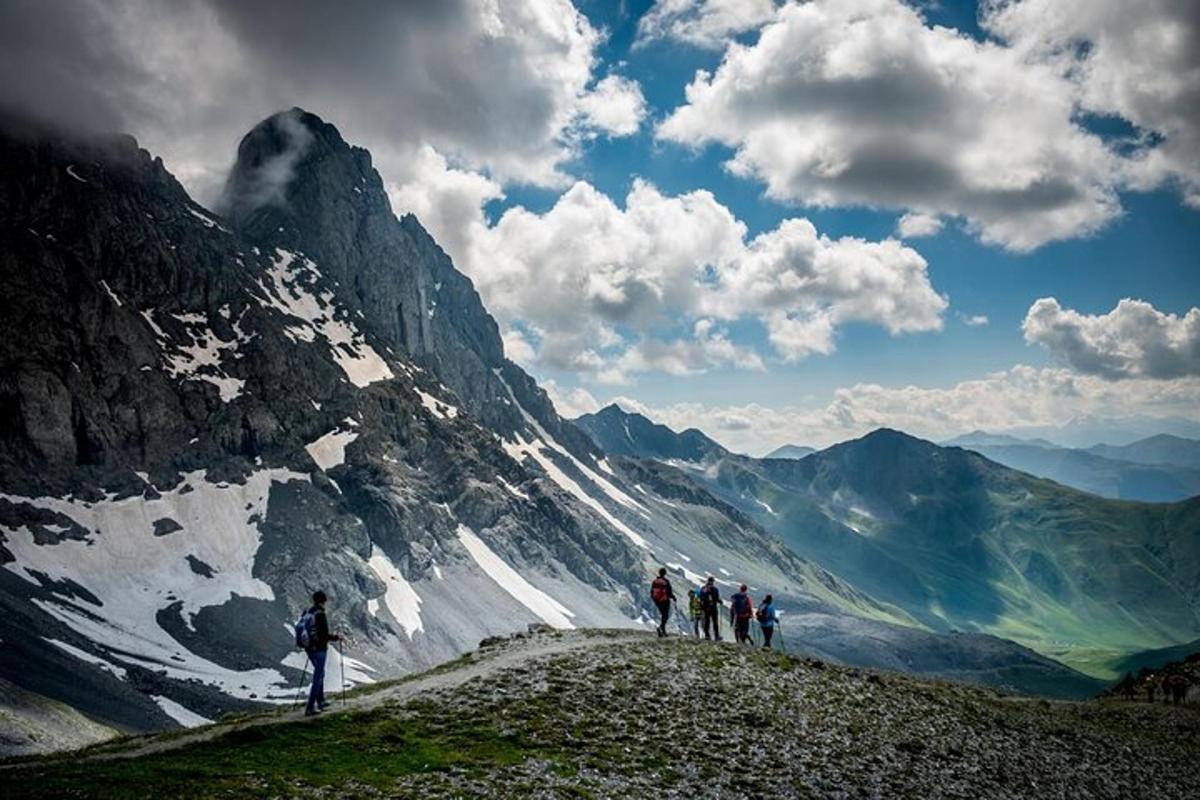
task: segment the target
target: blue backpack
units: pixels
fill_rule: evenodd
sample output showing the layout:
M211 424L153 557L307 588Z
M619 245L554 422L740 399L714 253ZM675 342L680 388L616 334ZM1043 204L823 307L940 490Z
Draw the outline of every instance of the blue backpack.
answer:
M306 650L315 645L316 641L315 611L312 608L303 613L294 625L295 643L297 647Z

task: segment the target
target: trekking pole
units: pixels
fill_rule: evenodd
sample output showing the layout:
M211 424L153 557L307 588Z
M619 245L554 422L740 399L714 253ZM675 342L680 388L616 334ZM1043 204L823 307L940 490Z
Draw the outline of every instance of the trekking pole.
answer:
M346 700L345 662L344 657L342 643L339 638L338 645L341 679L341 689L343 706L345 706Z
M781 626L779 621L777 619L774 626L776 634L779 638L781 652L786 652L786 646L785 644Z
M307 653L305 651L305 659L304 666L302 670L302 676L297 695L292 707L293 711L297 708L303 695L304 684L307 673L307 669L309 661Z

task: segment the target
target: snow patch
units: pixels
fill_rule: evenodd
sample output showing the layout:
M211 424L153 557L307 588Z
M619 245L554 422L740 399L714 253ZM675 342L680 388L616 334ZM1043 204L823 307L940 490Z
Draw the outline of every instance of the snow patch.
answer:
M192 216L200 221L207 227L217 229L226 233L232 233L208 215L188 206L187 210Z
M43 637L44 640L76 658L87 663L94 665L124 681L127 674L127 670L89 652L85 651L66 642L48 637Z
M88 181L75 172L75 164L71 164L66 167L66 171L69 176L75 180L82 183L88 183Z
M374 546L368 563L372 570L386 586L383 603L396 621L411 640L416 632L424 630L420 614L421 598L383 551Z
M359 435L358 431L350 430L343 431L335 429L306 445L305 449L321 470L327 471L344 463L346 447L357 439Z
M42 585L35 572L55 582L73 582L98 599L100 606L72 594L32 600L36 605L123 662L136 663L179 680L197 680L239 698L286 701L290 698L283 675L272 669L232 670L200 657L185 648L157 623L157 614L178 602L183 622L191 628L195 615L203 608L222 605L236 596L273 601L272 588L251 573L262 536L253 520L265 516L271 485L308 477L281 468L253 472L242 485L208 482L203 471L185 474L178 487L149 502L138 496L89 502L50 497L1 496L13 503L26 503L61 514L89 531L84 540L66 539L54 545L37 545L28 527L4 527L6 546L15 558L2 566L33 585ZM166 516L184 527L168 536L154 536L154 521ZM206 565L203 576L192 569L196 560Z
M417 387L413 387L414 391L418 394L424 407L436 418L440 420L457 418L458 413L458 409L454 406L444 402Z
M510 483L502 476L497 475L497 478L501 485L510 493L517 497L525 500L529 500L529 495L525 492Z
M531 584L488 547L473 531L460 523L457 529L459 541L485 573L516 600L548 624L559 629L571 629L575 627L570 620L575 614L547 594Z
M193 712L177 702L165 696L159 695L151 695L154 700L165 713L185 728L193 728L213 723L211 720Z
M99 284L105 291L110 298L118 307L122 307L123 303L121 300L109 286L105 280L101 279Z
M223 402L230 402L241 394L246 381L228 376L220 365L227 354L236 359L239 343L247 340L243 335L229 341L220 340L208 326L206 314L193 312L171 315L184 325L189 340L187 344L176 343L154 319L154 309L147 309L140 312L155 334L166 361L166 370L173 378L206 381L216 386Z
M676 572L683 574L689 583L697 585L703 584L705 581L704 577L692 571L682 564L668 562L666 566Z
M263 304L299 321L285 328L285 332L293 341L311 343L319 336L325 339L334 360L355 386L364 387L377 381L391 379L394 375L388 365L368 343L344 312L340 314L332 292L327 290L314 295L314 289L321 276L316 264L307 258L278 247L267 275L270 282L261 284L267 298Z

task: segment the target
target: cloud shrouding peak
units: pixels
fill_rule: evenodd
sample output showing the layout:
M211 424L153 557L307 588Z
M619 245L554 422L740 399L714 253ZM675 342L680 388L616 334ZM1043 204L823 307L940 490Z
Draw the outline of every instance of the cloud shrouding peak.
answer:
M64 124L128 130L159 155L192 191L208 202L216 197L238 138L268 112L300 105L336 122L349 139L370 148L388 182L409 182L421 147L429 145L460 164L501 179L556 186L567 181L560 167L575 154L578 140L597 135L625 135L636 129L645 108L638 85L625 77L596 75L602 34L567 0L529 0L515 4L464 0L418 0L381 4L367 0L327 3L316 0L205 0L193 3L160 3L142 0L76 2L0 3L0 105Z
M1055 298L1041 298L1031 306L1022 325L1026 342L1044 345L1054 358L1079 372L1112 380L1139 377L1154 379L1172 379L1187 376L1200 376L1200 308L1191 308L1184 317L1163 313L1144 301L1124 299L1109 313L1098 315L1088 315L1062 307Z
M667 39L705 48L718 48L724 45L731 36L755 29L772 19L775 9L775 0L656 0L655 4L639 19L637 42L639 46L658 39Z
M577 183L540 215L519 206L508 210L490 227L478 210L453 225L470 233L451 255L476 283L488 307L510 333L516 348L544 368L585 373L602 382L623 382L633 373L655 371L684 375L720 366L762 370L763 354L731 337L727 326L748 320L760 326L776 355L791 361L834 351L837 328L852 321L876 324L895 334L940 330L947 301L930 285L926 263L917 252L893 240L873 242L851 237L830 240L805 219L786 219L776 228L748 240L746 226L706 190L668 196L646 181L635 180L622 208L586 182ZM434 225L429 226L439 240L454 242ZM462 180L452 176L445 181L453 186Z
M1023 251L1053 240L1081 236L1099 229L1121 212L1116 190L1120 164L1105 142L1076 123L1076 86L1053 65L1023 58L1020 52L995 41L980 42L949 28L927 26L917 10L896 0L814 0L783 5L752 47L732 43L715 73L699 72L686 91L687 101L658 126L659 138L698 147L715 141L736 150L727 167L737 174L762 180L772 198L822 206L856 205L919 210L925 215L962 216L984 241Z

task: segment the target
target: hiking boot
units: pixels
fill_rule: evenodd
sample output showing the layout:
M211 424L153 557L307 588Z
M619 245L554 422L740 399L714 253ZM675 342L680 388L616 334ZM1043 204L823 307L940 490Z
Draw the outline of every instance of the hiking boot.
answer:
M318 715L324 709L316 709L311 707L305 708L304 716L308 717Z
M327 702L322 701L317 704L318 711L326 711L330 704Z

